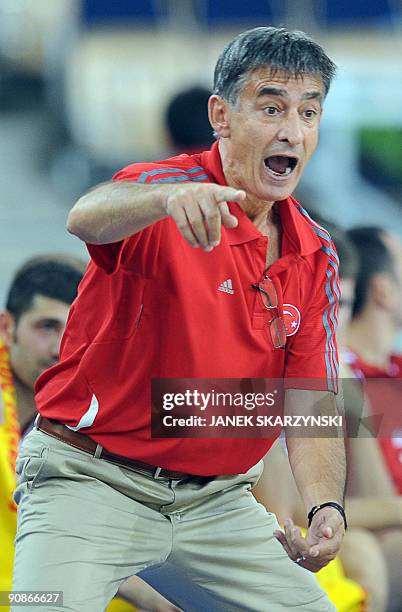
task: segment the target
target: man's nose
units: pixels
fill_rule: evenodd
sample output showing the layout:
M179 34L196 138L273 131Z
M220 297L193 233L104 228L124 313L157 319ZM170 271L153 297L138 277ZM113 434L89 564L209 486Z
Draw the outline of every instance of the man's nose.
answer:
M291 147L296 146L302 144L304 137L302 122L302 120L297 111L286 114L288 115L284 118L278 131L277 137L279 141L283 142L287 141Z

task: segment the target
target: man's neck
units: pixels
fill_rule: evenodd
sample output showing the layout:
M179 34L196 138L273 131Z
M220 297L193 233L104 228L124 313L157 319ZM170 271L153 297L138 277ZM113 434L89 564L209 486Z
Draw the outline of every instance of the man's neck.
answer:
M246 192L246 198L239 204L252 222L262 231L261 227L273 225L275 222L273 209L275 202L262 200L251 194ZM227 184L234 188L243 190L244 188L237 177L235 167L231 162L221 141L220 143L219 149L222 162L223 171Z
M389 365L396 331L387 314L385 313L374 312L367 308L351 322L348 332L347 339L347 345L360 356L365 363L385 370Z
M266 202L250 196L247 196L245 200L240 203L240 205L250 220L260 229L265 226L273 225L275 216L274 211L274 202Z
M17 415L20 427L22 431L25 429L34 418L36 414L36 410L34 398L34 392L32 388L28 387L24 384L14 375L14 381L17 403Z

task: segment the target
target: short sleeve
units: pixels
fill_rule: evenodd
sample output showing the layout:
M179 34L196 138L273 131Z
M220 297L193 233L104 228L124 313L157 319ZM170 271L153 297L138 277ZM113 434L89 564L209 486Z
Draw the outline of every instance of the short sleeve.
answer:
M131 256L141 243L145 243L149 247L152 243L152 237L154 226L150 226L123 241L100 245L86 244L87 248L91 258L98 267L108 274L115 272L120 266L129 268L129 262L131 262ZM138 182L142 176L150 174L155 170L155 164L147 164L139 163L130 165L117 172L113 177L113 181L131 181Z
M95 245L87 244L87 248L91 257L95 264L108 274L114 273L117 269L121 268L129 272L133 271L146 276L153 276L157 264L156 260L161 238L161 228L166 220L151 225L138 233L120 242L102 245ZM184 154L173 158L149 163L137 163L129 165L118 172L113 177L113 181L133 181L140 184L171 183L175 182L202 181L209 180L202 166L196 165L195 157Z
M285 371L285 379L292 379L288 386L303 388L312 388L337 392L339 371L338 351L336 340L336 333L340 293L339 284L339 260L334 246L332 242L329 247L324 245L319 253L319 264L314 275L317 279L312 293L312 297L302 316L300 327L297 333L289 338L286 352ZM299 382L293 380L299 378Z

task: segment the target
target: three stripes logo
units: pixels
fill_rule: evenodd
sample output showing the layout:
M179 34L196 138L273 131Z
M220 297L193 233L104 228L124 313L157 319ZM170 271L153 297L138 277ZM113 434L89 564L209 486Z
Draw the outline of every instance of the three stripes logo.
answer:
M231 279L227 279L221 283L218 288L219 291L224 292L230 294L234 294L234 291L232 285L232 281Z

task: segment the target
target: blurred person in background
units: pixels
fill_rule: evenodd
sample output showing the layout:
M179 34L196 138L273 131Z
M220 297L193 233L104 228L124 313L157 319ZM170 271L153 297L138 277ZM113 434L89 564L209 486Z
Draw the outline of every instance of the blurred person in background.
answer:
M348 330L345 358L350 369L360 378L388 379L387 388L387 404L377 405L378 398L370 394L370 384L366 386L372 415L386 410L395 415L395 428L392 435L373 440L382 452L383 460L388 472L370 469L367 464L367 454L362 447L369 442L363 439L356 440L360 447L360 459L354 461L357 471L355 482L368 497L376 491L383 499L378 501L377 506L366 507L364 518L373 517L373 525L387 560L390 579L390 611L399 612L402 608L402 583L400 569L402 565L402 465L400 411L402 399L400 382L393 384L392 379L402 379L402 355L393 352L397 334L402 327L402 245L397 238L378 227L356 227L347 232L359 254L360 262L352 320Z
M357 227L349 230L348 235L357 248L360 258L360 269L357 281L355 299L353 307L353 318L349 327L347 340L348 346L351 350L350 362L356 369L360 369L365 377L392 378L402 378L402 355L394 352L396 337L402 328L402 244L397 238L378 227ZM402 494L402 470L401 479L396 481Z
M0 310L0 405L2 410L0 420L0 590L11 590L11 582L16 526L16 508L12 496L16 484L15 473L15 461L20 440L32 427L37 412L34 399L34 382L44 370L58 362L61 337L64 331L70 306L77 294L77 289L85 270L85 264L80 260L71 256L47 255L33 258L26 262L15 274L6 297L5 309Z
M305 216L303 209L290 197L317 145L322 105L336 67L321 48L304 34L273 28L258 28L239 35L224 50L216 67L214 95L209 100L210 122L218 137L211 150L195 156L183 155L156 163L131 165L116 175L115 181L98 186L80 199L70 214L67 228L87 243L92 259L70 316L60 362L41 376L36 385L40 417L20 453L21 471L16 493L21 519L16 539L15 589L35 588L44 580L64 592L65 604L76 610L102 610L135 565L138 569L171 556L194 571L194 578L233 609L270 610L277 612L295 607L311 612L334 609L310 572L316 572L336 556L347 524L344 510L345 454L342 438L292 439L288 444L289 458L310 519L306 538L288 524L281 533L274 516L258 506L248 491L261 473L263 458L273 439L160 439L151 437L149 395L151 378L211 375L221 377L263 376L322 379L319 392L309 385L286 392L286 410L297 415L300 401L309 412L320 406L335 414L336 366L337 259L330 237ZM301 308L303 324L287 333L283 319L268 312L277 308L278 292ZM44 552L55 529L61 538L52 539L52 565L45 563ZM254 306L260 327L250 327L250 316ZM68 456L69 473L59 455ZM264 276L268 267L275 280ZM331 321L324 319L330 308Z
M188 154L197 153L208 148L212 145L214 139L211 125L208 116L208 101L212 93L210 90L200 86L196 86L181 91L174 96L169 103L165 112L165 124L171 146L176 153L186 153Z

